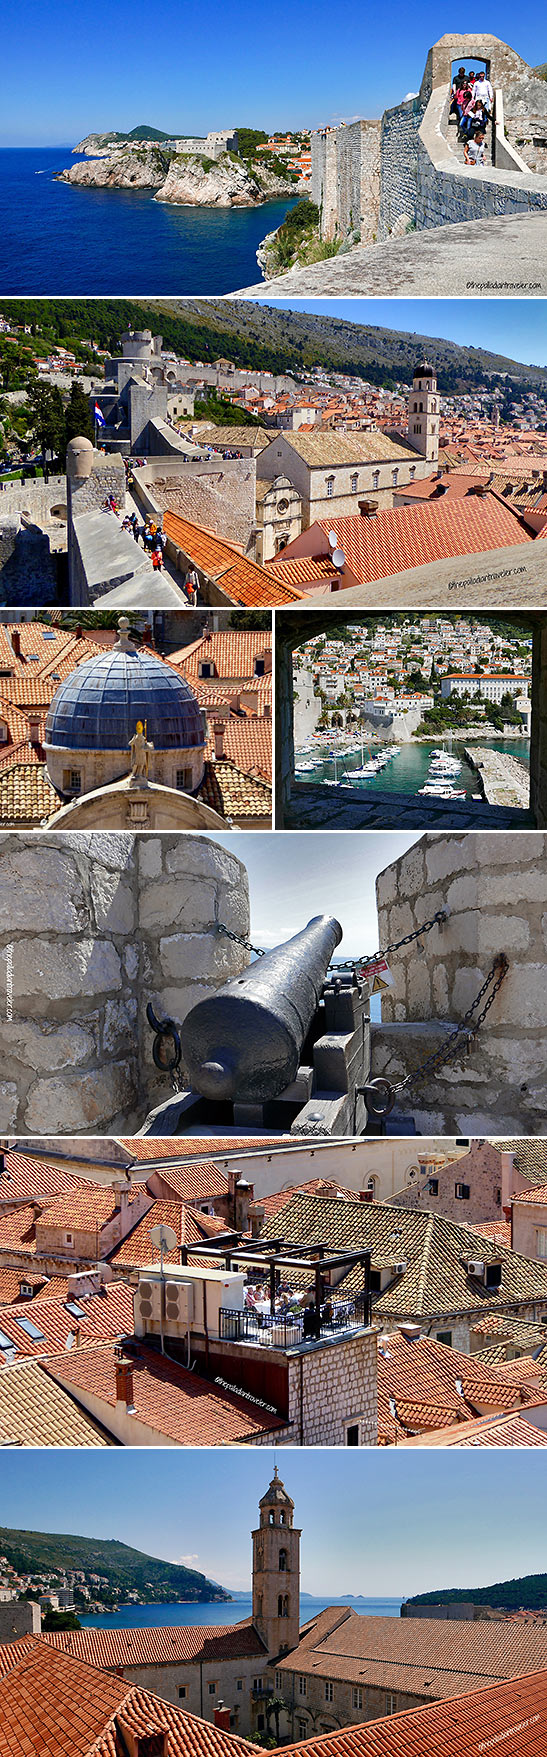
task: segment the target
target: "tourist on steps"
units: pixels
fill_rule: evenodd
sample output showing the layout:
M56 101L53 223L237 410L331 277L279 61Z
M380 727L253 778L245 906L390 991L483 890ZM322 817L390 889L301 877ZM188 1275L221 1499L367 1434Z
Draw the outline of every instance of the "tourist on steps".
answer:
M485 138L484 133L480 130L473 139L466 140L464 151L464 160L467 165L476 166L485 164Z
M493 113L494 96L493 87L485 72L484 74L478 74L472 87L472 95L473 99L478 100L484 105L488 121Z

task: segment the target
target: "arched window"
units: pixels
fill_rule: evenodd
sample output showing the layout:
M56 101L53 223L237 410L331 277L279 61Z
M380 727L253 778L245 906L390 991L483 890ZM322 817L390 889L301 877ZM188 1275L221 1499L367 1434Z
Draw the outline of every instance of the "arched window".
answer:
M395 468L392 473L392 484L395 489L398 483L398 477L399 473L398 468Z
M286 1571L287 1563L287 1557L285 1549L281 1549L279 1553L279 1571Z
M280 1594L278 1597L278 1618L288 1618L289 1614L289 1600L288 1595L284 1595Z
M330 476L326 479L327 497L333 497L334 491L334 484L335 480L334 476Z
M280 1512L279 1521L280 1525L286 1525L286 1516L283 1510Z
M272 1510L269 1514L269 1525L272 1526L275 1524L275 1514Z
M374 491L378 490L380 478L380 474L379 470L374 470L372 477L372 486Z
M352 493L356 493L358 486L358 477L357 472L351 476L350 483L350 489Z
M411 466L409 474L409 479L411 483L415 480L416 472L416 466Z

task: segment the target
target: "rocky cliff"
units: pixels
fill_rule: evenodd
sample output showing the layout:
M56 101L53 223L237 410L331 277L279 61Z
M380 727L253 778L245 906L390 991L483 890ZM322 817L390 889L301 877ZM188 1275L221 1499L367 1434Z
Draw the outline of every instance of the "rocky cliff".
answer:
M115 147L111 152L98 145L96 158L90 157L59 173L58 179L80 187L111 188L151 188L157 201L181 205L230 207L251 206L298 193L298 185L290 175L280 177L267 165L249 162L226 153L214 161L195 154L180 154L156 145L143 143ZM89 151L89 142L81 142L81 150Z

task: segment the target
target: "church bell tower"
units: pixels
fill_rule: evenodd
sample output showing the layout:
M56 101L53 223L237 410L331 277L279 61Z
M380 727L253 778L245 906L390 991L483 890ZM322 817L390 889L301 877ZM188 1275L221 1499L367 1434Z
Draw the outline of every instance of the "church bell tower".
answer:
M301 1531L293 1526L294 1504L285 1489L275 1466L273 1479L259 1504L259 1527L252 1532L253 1550L253 1604L252 1621L267 1646L268 1656L271 1660L282 1652L292 1650L297 1644L299 1637L300 1542Z
M423 361L414 368L412 390L409 395L408 406L408 438L413 448L432 464L438 462L440 412L435 369L429 362Z

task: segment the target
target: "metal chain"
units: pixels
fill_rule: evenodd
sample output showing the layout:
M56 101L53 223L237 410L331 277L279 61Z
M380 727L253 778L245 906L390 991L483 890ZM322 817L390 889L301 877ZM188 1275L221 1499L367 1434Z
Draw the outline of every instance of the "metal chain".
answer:
M396 1093L424 1079L429 1073L435 1073L451 1059L459 1051L461 1039L465 1039L465 1045L468 1051L475 1037L483 1023L506 976L509 966L506 956L503 952L497 955L477 995L460 1022L452 1033L447 1043L424 1060L417 1068L413 1070L394 1088ZM494 983L490 995L476 1018L474 1016L491 983Z
M255 946L246 938L230 930L223 923L215 923L215 930L246 949L252 952L258 957L263 957L265 953L264 949Z
M435 913L434 917L427 921L417 929L413 930L398 940L379 950L374 954L338 962L330 967L337 972L347 969L361 969L374 962L379 958L386 958L404 946L418 940L435 926L444 922L449 918L450 912L448 908L442 908Z

